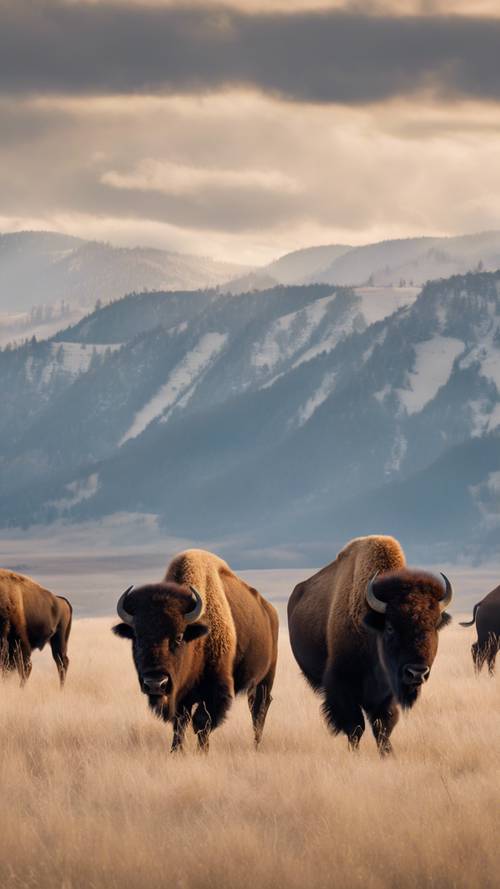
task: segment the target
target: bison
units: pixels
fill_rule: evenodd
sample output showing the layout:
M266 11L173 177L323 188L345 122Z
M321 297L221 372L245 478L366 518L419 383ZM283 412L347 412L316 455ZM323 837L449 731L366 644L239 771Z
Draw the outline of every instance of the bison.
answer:
M27 681L32 669L31 654L34 649L42 650L47 642L50 642L53 657L57 667L61 686L63 687L69 663L67 649L72 620L72 606L66 598L55 595L30 578L11 571L0 569L0 655L2 673L17 670L20 676L22 685Z
M414 705L424 682L428 679L438 646L438 630L452 619L444 612L452 598L451 584L443 574L443 583L430 574L408 569L403 551L397 540L386 536L368 536L352 540L343 548L334 561L312 577L296 586L287 605L291 647L301 670L313 689L323 694L323 714L334 733L346 733L351 748L357 748L365 727L364 712L369 720L381 755L392 752L390 737L399 717L398 705L407 710Z
M252 718L256 746L260 742L269 705L277 661L278 615L273 606L234 573L225 562L212 553L200 550L189 550L176 556L169 565L163 581L135 588L131 587L121 594L116 611L123 622L112 628L116 635L132 639L133 658L141 690L147 696L151 710L165 721L173 723L172 751L182 749L186 728L191 721L201 749L208 750L210 732L224 721L235 693L246 691Z
M474 606L472 620L468 622L461 622L461 626L468 627L476 624L478 640L470 647L475 668L478 673L487 660L490 677L494 674L496 656L500 645L500 586L498 586Z

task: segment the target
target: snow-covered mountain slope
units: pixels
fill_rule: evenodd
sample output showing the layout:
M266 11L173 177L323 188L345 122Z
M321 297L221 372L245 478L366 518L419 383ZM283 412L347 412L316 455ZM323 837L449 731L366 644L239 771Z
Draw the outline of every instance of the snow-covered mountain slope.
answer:
M53 311L63 302L73 309L87 310L98 301L106 303L135 291L166 289L192 289L216 286L248 271L248 267L216 261L206 257L187 255L150 248L119 248L103 243L86 241L52 232L20 232L0 235L0 312L7 314L19 314L36 308ZM36 316L31 326L36 327Z
M337 528L356 527L359 533L413 526L405 519L404 492L411 490L414 505L421 473L446 477L452 503L467 511L468 534L491 540L486 549L496 551L491 535L498 513L496 450L500 415L500 274L477 273L429 283L415 299L415 289L369 288L358 291L326 285L275 288L259 293L145 294L102 308L51 341L0 353L0 372L7 383L0 395L0 518L5 522L49 521L54 518L90 519L118 512L155 512L171 534L196 537L237 535L255 547L292 542L304 552L326 554ZM434 549L460 547L456 533L434 523L432 535L422 526L420 539ZM442 515L443 486L435 484L435 504L430 482L425 495L436 515ZM457 467L464 446L470 446L467 474L455 480L449 466ZM479 466L475 455L487 453L494 456Z

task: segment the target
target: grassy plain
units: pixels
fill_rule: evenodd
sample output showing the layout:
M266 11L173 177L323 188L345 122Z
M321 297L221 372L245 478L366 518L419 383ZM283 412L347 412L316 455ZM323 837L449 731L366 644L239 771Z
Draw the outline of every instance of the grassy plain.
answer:
M213 735L209 756L198 755L191 737L185 755L169 756L170 730L148 713L132 668L129 643L111 636L109 618L75 620L70 650L71 662L66 691L59 693L55 668L47 651L35 658L32 676L22 693L13 679L0 684L0 885L9 889L142 889L165 887L223 889L333 887L373 889L409 887L498 887L500 883L500 679L475 678L469 654L472 631L453 626L442 633L440 651L430 680L416 709L401 721L394 734L395 758L382 762L367 731L358 754L349 754L345 739L330 737L319 715L319 701L306 686L292 658L286 633L282 632L280 668L261 750L255 753L246 700L237 700L226 724Z

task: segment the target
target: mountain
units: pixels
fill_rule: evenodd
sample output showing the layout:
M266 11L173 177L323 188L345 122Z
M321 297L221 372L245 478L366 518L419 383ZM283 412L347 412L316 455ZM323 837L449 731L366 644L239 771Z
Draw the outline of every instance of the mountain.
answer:
M497 558L500 520L500 276L499 272L470 274L428 283L417 296L412 288L351 288L331 285L277 286L264 291L235 295L218 291L140 293L96 310L49 341L0 352L0 522L23 526L35 522L94 520L117 513L156 513L166 533L200 541L219 540L241 558L262 560L264 552L281 552L302 565L327 560L347 536L375 531L399 534L412 557L428 563L443 557Z
M0 317L0 342L33 335L50 336L69 320L80 316L97 302L106 303L132 292L163 289L186 290L215 286L248 271L248 267L216 261L206 257L187 255L150 248L121 248L102 243L87 241L52 232L20 232L0 235L0 307L4 317Z
M494 271L500 267L500 231L482 233L457 237L425 237L391 240L355 247L340 245L313 247L295 251L287 254L255 272L255 280L269 276L280 283L289 284L325 283L348 286L421 286L429 280L448 277L473 271ZM226 285L231 290L232 282Z
M444 278L477 270L493 271L500 267L500 231L448 238L430 238L426 237L387 241L353 248L334 260L318 275L310 276L309 280L354 286L369 283L377 285L397 285L402 281L420 286L430 279Z
M325 271L332 263L352 249L351 247L344 245L327 245L301 249L285 254L265 267L265 272L278 282L286 285L322 281L326 280L323 275Z

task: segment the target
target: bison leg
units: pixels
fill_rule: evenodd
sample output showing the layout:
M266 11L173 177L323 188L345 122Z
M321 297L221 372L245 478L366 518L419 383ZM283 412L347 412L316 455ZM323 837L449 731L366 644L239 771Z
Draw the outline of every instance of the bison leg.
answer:
M193 728L197 737L200 750L208 753L210 732L219 726L225 719L232 702L233 693L232 684L217 677L212 680L207 680L203 690L203 699L197 706L193 716Z
M265 722L268 710L272 700L271 690L274 682L275 668L273 668L262 681L248 691L248 700L249 708L251 713L255 740L255 746L258 747L261 741Z
M340 680L334 675L327 673L324 680L325 698L322 709L329 727L335 734L343 733L347 736L350 748L356 751L365 729L365 722L362 710L354 695L353 689L346 683Z
M9 635L10 625L8 621L0 621L0 669L5 676L12 668L13 666L11 662L9 644Z
M471 646L471 652L475 670L477 674L480 672L483 666L488 654L488 645L481 645L477 642Z
M392 745L390 741L390 736L399 718L399 712L393 696L391 694L383 701L381 705L367 711L373 734L375 738L380 755L384 756L392 753Z
M21 688L25 684L29 677L32 669L31 654L30 646L17 638L11 646L10 655L10 659L15 668L18 672L20 679Z
M184 707L181 713L175 716L173 724L173 738L171 748L172 753L179 751L182 751L186 730L191 720L191 715L190 710L186 707Z
M499 645L499 638L494 634L490 634L488 642L487 652L486 656L488 667L489 676L493 676L495 671L495 663Z
M67 636L63 627L59 625L50 640L52 655L58 671L60 687L63 688L69 664L69 659L67 656Z

